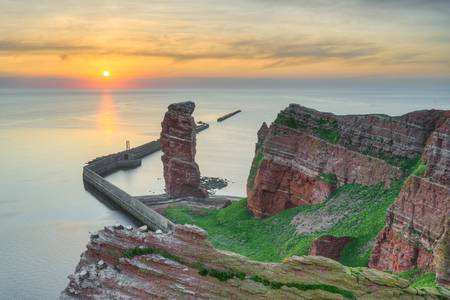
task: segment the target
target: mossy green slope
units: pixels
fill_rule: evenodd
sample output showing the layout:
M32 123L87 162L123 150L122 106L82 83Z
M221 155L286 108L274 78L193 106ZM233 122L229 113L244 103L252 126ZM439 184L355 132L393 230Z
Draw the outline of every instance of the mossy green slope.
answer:
M313 205L302 206L286 210L274 216L264 219L256 219L248 212L246 199L239 201L222 210L210 210L194 211L184 208L169 208L166 215L175 222L198 225L208 231L210 240L217 248L236 252L255 260L276 262L293 255L307 255L312 241L317 237L328 234L336 236L349 236L354 239L344 250L341 260L343 264L350 266L367 266L373 241L384 226L387 209L394 202L400 190L402 182L394 182L388 190L381 184L370 187L355 184L351 184L341 187L324 203ZM310 218L319 220L323 216L333 216L337 217L326 224L306 233L297 233L296 228L292 221L295 216L299 221L303 218Z

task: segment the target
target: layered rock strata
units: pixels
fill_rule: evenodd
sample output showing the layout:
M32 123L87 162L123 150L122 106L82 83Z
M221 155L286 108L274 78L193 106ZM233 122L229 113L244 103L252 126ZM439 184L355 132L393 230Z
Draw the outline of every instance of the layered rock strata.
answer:
M446 220L445 227L445 231L442 237L441 237L435 250L435 263L436 267L437 281L440 286L446 287L450 289L450 216L448 216Z
M196 125L192 114L195 108L195 104L189 101L169 105L168 109L161 124L162 128L160 139L163 154L162 159L164 170L164 176L167 194L173 198L190 196L199 197L207 197L207 191L200 187L200 173L199 168L195 161L196 147Z
M409 178L402 189L398 198L388 212L386 227L380 234L373 249L369 265L371 267L384 270L389 270L398 272L408 270L415 267L430 271L434 270L433 253L437 241L444 232L444 223L445 219L450 213L450 195L449 188L429 181L429 179L414 176Z
M316 256L321 256L329 258L334 260L339 261L341 256L341 252L346 245L351 242L352 238L350 237L336 237L328 235L316 239L313 241L310 250L309 255Z
M443 295L436 289L417 289L410 287L408 282L393 275L365 268L354 269L343 266L337 262L323 257L292 257L279 264L250 261L239 255L214 249L207 240L207 233L195 226L177 225L174 231L166 234L147 232L143 229L124 228L120 226L108 227L97 233L92 234L87 249L83 254L74 274L69 276L70 281L67 287L61 294L60 299L395 299L439 299Z
M382 115L351 115L339 116L328 113L324 113L295 104L291 105L281 112L269 128L264 123L260 130L253 163L247 185L248 205L251 212L258 217L269 216L288 208L311 203L319 203L326 199L337 186L348 183L371 185L381 182L387 186L393 181L401 178L404 173L401 167L403 162L414 161L422 154L428 137L436 128L437 124L443 120L445 112L436 110L414 112L397 117Z
M336 187L349 183L356 183L370 185L381 183L388 187L393 181L404 178L416 168L412 176L407 177L398 198L388 212L386 226L376 240L370 260L370 267L398 272L416 268L431 271L435 270L434 253L439 239L445 245L444 225L446 217L450 215L450 111L428 110L418 111L395 117L383 115L352 115L338 116L328 113L319 112L299 105L292 104L282 111L269 128L265 123L259 131L254 160L248 181L247 189L249 210L257 217L269 216L291 207L324 201ZM449 268L441 267L441 278L447 278L446 272L450 272ZM440 264L446 264L446 259L438 260Z
M431 271L438 269L443 282L450 277L450 271L448 259L448 249L442 251L442 247L438 248L441 258L436 255L436 246L439 240L442 245L448 245L448 233L444 234L446 220L450 215L450 114L446 113L438 124L438 128L429 136L422 159L422 174L408 178L400 193L399 197L389 211L385 228L378 237L371 256L369 266L382 270L403 271L413 268L418 268ZM433 262L435 255L437 265Z

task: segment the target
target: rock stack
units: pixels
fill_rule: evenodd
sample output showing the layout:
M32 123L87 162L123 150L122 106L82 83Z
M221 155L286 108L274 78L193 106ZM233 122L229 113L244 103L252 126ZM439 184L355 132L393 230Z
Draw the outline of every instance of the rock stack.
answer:
M167 195L172 198L191 196L196 197L207 197L207 193L204 189L200 187L200 173L199 168L195 161L196 147L196 124L192 115L195 105L192 101L170 104L161 124L162 128L160 140L163 153L162 160L164 168L164 175Z

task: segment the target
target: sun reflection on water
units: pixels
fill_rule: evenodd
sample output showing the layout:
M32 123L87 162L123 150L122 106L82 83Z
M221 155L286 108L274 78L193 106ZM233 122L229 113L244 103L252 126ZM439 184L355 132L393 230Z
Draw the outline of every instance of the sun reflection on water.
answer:
M117 107L115 103L112 95L107 91L102 92L99 110L97 117L98 129L103 133L109 135L116 132L119 128L119 120L117 111Z

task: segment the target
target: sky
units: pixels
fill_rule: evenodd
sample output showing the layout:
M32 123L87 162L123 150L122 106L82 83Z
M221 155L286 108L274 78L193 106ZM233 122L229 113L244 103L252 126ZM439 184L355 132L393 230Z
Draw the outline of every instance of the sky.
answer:
M287 79L304 78L427 78L450 79L450 0L278 0L172 0L123 1L13 0L0 0L0 86L25 82L45 85L49 83L97 85L108 80L112 85L131 84L141 85L162 78L244 78L248 79L269 78ZM101 77L104 70L110 71L110 78Z

